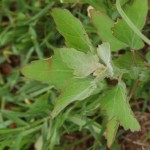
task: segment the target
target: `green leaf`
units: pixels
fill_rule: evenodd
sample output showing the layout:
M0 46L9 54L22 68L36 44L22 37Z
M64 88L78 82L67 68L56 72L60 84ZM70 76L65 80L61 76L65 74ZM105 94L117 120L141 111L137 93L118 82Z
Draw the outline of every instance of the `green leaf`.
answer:
M53 118L57 116L60 112L70 104L75 101L83 100L91 95L94 90L96 89L96 85L92 82L92 80L87 78L83 79L74 78L76 79L72 79L66 88L64 88L60 96L57 98L54 109L51 114Z
M111 49L112 51L116 51L126 47L126 44L120 41L115 37L113 35L111 29L114 25L114 21L105 14L106 13L99 12L92 10L91 12L92 20L93 24L94 24L98 31L98 33L100 36L102 40L102 41L107 42L111 43L110 44Z
M21 119L19 115L20 115L19 112L15 112L7 110L1 110L1 114L6 118L7 118L12 121L12 122L17 124L18 125L26 126L29 124L27 122L22 119Z
M118 120L119 124L123 126L126 129L130 129L132 131L136 131L140 130L140 126L136 119L135 118L131 110L126 94L126 88L124 83L122 82L120 82L117 86L110 90L104 93L104 94L101 100L101 108L105 110L106 110L107 114L110 120L111 119L115 117Z
M42 149L43 141L43 137L41 136L39 136L34 145L34 146L36 150L41 150Z
M144 68L144 63L136 54L136 53L126 52L125 54L121 55L116 59L113 60L113 62L114 66L119 68L122 73L126 75L124 76L127 80L128 78L137 80L137 77L138 79L140 72L141 74L141 68ZM135 61L137 65L136 67L135 65ZM119 73L120 75L120 72Z
M92 51L93 53L94 49L83 26L80 21L76 18L67 10L57 9L53 9L52 14L53 17L57 26L58 31L64 36L66 43L67 46L73 48L77 49L77 50L86 52L91 51Z
M108 68L108 72L109 71L112 77L113 73L113 69L111 63L111 55L110 44L105 42L105 43L102 44L98 46L97 51L99 57L101 58Z
M26 113L27 115L28 113L30 117L33 117L39 115L37 116L42 116L46 114L48 114L51 109L52 106L49 104L48 103L49 93L44 94L43 96L43 93L40 97L39 95L38 98L36 98L34 103L30 105L29 104L29 109Z
M135 67L135 65L133 61L133 54L130 52L126 52L126 53L120 56L116 59L113 60L113 64L119 68L121 69L125 69L129 71L130 71L131 68ZM134 53L134 58L136 62L138 67L144 67L144 64L142 60L135 54Z
M117 21L117 22L113 28L113 35L133 49L139 49L143 47L144 45L143 41L137 35L127 24L124 20L121 19ZM148 4L147 0L134 0L132 4L131 3L125 6L124 11L129 18L135 25L140 31L143 27L145 23L148 10Z
M103 61L106 65L110 63L111 59L111 56L110 47L109 43L106 43L106 42L98 46L97 52L99 56Z
M61 49L59 50L55 50L55 53L53 57L48 59L35 61L31 62L32 63L26 66L22 69L22 73L27 77L31 79L41 81L45 83L52 84L53 84L58 88L60 88L69 81L68 80L72 78L73 74L73 70L72 70L66 66L66 65L62 60L60 54Z
M81 77L85 77L91 74L92 73L94 73L94 71L99 70L103 70L105 68L104 65L103 65L99 63L99 59L97 55L94 55L90 53L86 54L82 52L76 50L72 48L63 48L60 52L61 56L63 60L69 68L73 69L74 71L74 75Z
M77 125L81 128L85 128L89 130L89 132L90 130L92 134L93 132L94 131L97 135L98 133L98 136L101 131L101 125L92 119L90 119L86 117L83 118L81 115L76 115L78 114L75 115L71 114L73 115L69 117L68 120ZM89 121L91 123L92 121L92 124L89 124ZM92 127L93 130L91 130Z
M106 131L107 130L106 132L107 146L110 148L113 143L115 139L117 130L119 126L119 123L116 118L112 118L112 119L108 121L107 126L107 127Z

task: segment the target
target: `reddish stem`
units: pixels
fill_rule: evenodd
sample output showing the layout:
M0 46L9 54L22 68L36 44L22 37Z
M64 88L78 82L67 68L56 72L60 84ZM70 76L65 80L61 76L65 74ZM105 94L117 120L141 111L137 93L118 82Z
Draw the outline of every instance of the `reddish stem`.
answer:
M138 78L133 87L129 95L129 98L130 100L135 92L136 88L137 88L139 83L140 83L140 79Z

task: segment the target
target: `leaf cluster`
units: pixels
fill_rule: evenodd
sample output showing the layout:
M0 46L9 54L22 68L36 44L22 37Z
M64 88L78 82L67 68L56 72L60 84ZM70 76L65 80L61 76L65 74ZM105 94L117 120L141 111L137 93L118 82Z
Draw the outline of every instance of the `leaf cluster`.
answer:
M32 139L33 133L37 134L33 137L37 140L34 145L36 149L44 150L61 148L61 137L68 133L76 132L80 130L85 137L92 136L94 139L94 143L90 148L95 149L104 146L98 141L105 135L107 140L107 146L110 148L114 142L119 126L122 126L125 130L140 131L140 126L131 108L129 101L132 97L135 100L142 97L146 102L142 109L145 110L145 106L147 102L148 96L147 91L149 91L150 75L149 69L150 65L149 52L142 52L145 47L145 43L150 43L146 36L142 34L143 29L145 26L148 9L148 0L135 0L131 1L127 0L116 0L116 2L101 0L100 1L94 0L62 0L61 3L73 3L83 5L85 3L93 6L88 9L89 17L85 17L88 23L83 23L66 9L54 8L51 13L57 29L64 38L65 42L65 48L59 42L56 49L56 44L53 40L54 36L58 42L55 32L50 32L47 36L47 26L44 29L46 36L43 40L42 37L39 39L34 27L38 25L36 17L43 16L47 10L55 4L51 3L36 15L23 24L27 29L29 23L33 21L29 28L30 32L25 34L33 33L31 38L34 44L35 51L40 59L32 62L22 68L21 73L29 79L24 82L29 84L24 86L17 92L22 95L17 97L17 100L23 96L27 103L31 103L33 98L35 102L26 108L22 107L20 113L16 113L18 106L15 111L2 110L1 115L11 120L6 121L2 121L4 129L1 130L2 135L1 137L4 148L12 142L12 132L16 140L11 149L21 149L25 144L28 138ZM42 59L41 51L44 45L53 50L53 54L50 58ZM8 124L12 123L12 119L18 127L14 129L7 129ZM108 80L117 82L117 84L108 84ZM9 42L4 40L1 44L2 46ZM11 140L5 144L4 139ZM68 148L66 143L64 143L64 149ZM49 43L54 43L55 46L50 45ZM125 54L119 54L122 50ZM41 81L38 83L32 80ZM23 105L21 102L16 105ZM28 38L27 42L32 42ZM43 41L39 43L37 39ZM29 142L33 143L34 139ZM102 118L102 122L98 121ZM22 112L25 108L25 113ZM10 39L8 37L4 39Z

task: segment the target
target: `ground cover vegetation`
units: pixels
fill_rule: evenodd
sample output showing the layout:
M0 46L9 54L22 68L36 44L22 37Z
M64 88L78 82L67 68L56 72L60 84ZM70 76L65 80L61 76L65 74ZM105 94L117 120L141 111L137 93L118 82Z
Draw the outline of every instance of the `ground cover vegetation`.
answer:
M150 40L149 0L63 0L59 1L47 0L39 0L35 1L29 0L2 0L0 4L0 105L1 109L0 114L0 150L87 150L106 150L104 149L119 150L142 149L146 150L150 149L150 134L149 130L150 108L149 104L150 96Z

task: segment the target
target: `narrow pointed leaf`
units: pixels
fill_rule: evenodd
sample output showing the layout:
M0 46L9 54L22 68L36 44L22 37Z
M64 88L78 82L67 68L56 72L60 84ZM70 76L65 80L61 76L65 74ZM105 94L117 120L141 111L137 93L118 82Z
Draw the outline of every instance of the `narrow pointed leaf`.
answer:
M119 125L119 123L116 118L112 118L114 119L109 120L107 124L107 130L106 128L107 131L106 132L107 146L110 148L114 141L116 137L116 133L118 129Z
M86 117L84 118L81 116L76 114L76 115L71 116L69 117L69 121L70 121L79 126L87 129L93 133L93 129L95 133L99 135L99 134L101 131L101 125L92 119L93 118L90 119ZM88 123L91 122L92 122L92 125L90 124ZM91 131L91 126L92 126L92 130Z
M135 118L131 110L129 103L127 99L126 92L126 88L124 83L122 82L120 82L117 86L110 90L106 92L105 93L102 98L101 101L101 108L105 110L106 110L108 117L111 119L115 117L119 122L119 124L123 126L126 129L130 129L132 131L138 131L140 129L140 125L139 124Z
M84 28L80 21L76 18L67 10L57 9L53 9L52 14L53 17L57 26L58 31L64 36L66 43L67 46L73 48L77 49L78 50L86 52L91 51L93 51L93 47Z

